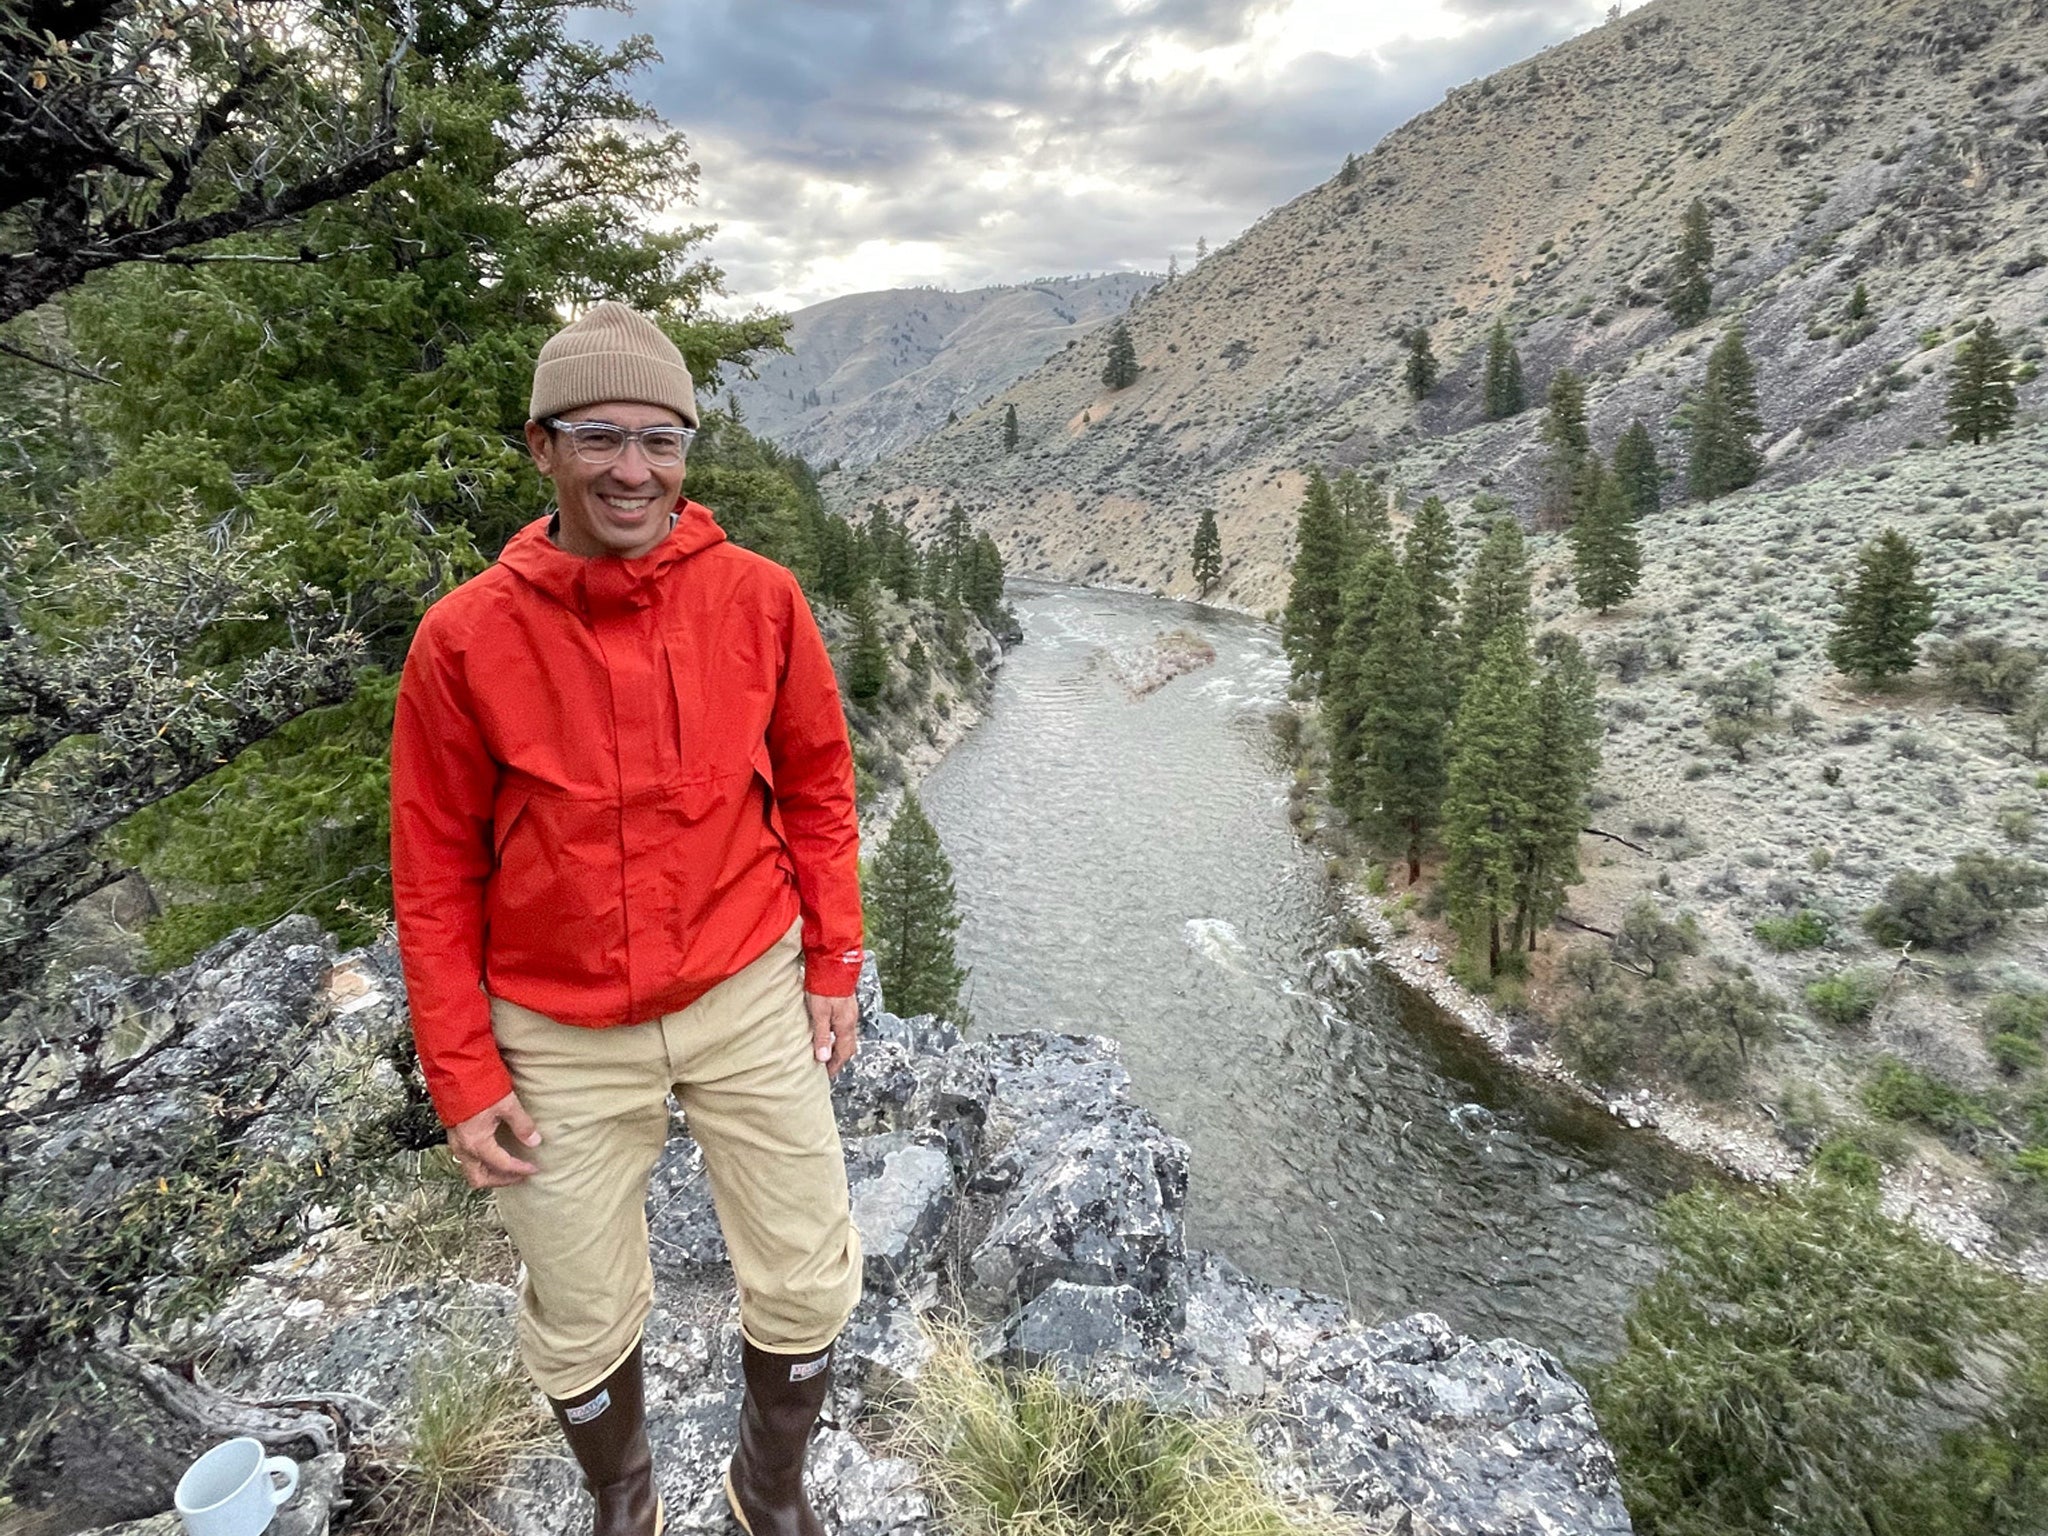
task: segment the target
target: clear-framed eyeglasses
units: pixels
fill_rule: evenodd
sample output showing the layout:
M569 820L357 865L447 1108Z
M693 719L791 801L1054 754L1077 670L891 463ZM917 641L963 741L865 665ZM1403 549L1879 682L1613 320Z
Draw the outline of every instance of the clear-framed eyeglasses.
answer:
M551 417L543 422L549 428L567 435L578 458L593 465L610 465L621 456L629 442L638 442L643 458L652 466L669 467L682 462L696 433L695 429L682 426L658 425L634 430L603 421L570 422Z

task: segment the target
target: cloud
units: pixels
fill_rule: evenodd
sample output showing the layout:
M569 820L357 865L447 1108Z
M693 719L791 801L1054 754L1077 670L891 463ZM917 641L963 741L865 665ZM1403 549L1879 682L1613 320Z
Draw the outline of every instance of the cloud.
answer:
M791 308L848 291L913 283L971 286L1068 272L1164 268L1170 252L1186 264L1198 235L1217 245L1458 85L1598 22L1603 0L1404 0L1398 5L1322 0L922 0L879 7L838 0L645 0L630 25L652 33L665 58L641 80L642 94L689 138L702 171L698 205L685 216L720 225L709 252L726 271L733 304Z

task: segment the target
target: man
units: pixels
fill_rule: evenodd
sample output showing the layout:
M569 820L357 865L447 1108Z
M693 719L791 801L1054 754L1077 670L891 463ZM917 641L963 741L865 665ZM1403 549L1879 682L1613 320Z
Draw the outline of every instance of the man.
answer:
M829 657L795 579L780 566L728 543L707 509L680 497L687 447L700 419L681 354L652 322L623 305L603 302L546 342L535 371L526 441L558 507L511 538L495 565L431 606L412 642L398 695L392 753L393 884L402 962L423 1070L453 1155L474 1187L491 1188L524 1265L516 1332L523 1362L548 1397L596 1501L597 1536L654 1536L664 1525L644 1424L641 1337L653 1294L644 1204L674 1094L703 1155L737 1278L746 1394L726 1496L751 1536L823 1536L801 1486L805 1444L828 1387L831 1345L859 1295L861 1260L827 1082L854 1052L861 931L851 753Z

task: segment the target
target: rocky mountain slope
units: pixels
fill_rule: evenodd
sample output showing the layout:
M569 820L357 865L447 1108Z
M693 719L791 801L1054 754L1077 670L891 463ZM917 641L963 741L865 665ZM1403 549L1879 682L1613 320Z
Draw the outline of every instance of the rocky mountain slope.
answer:
M754 379L736 381L732 394L751 429L819 465L836 461L857 466L898 450L942 426L951 412L965 415L1100 323L1122 312L1157 281L1147 274L1119 273L1096 277L1071 277L961 292L906 288L843 296L795 312L789 334L791 352L763 359Z
M1810 481L1942 435L1940 391L1921 382L1923 366L1944 364L1961 324L1986 314L2022 333L2047 310L2048 8L2041 0L1794 0L1765 8L1705 0L1655 0L1632 13L1450 94L1360 158L1356 174L1310 189L1132 309L1142 374L1114 394L1102 387L1103 334L1060 354L992 402L901 453L827 482L842 508L880 497L922 519L957 500L1000 541L1012 571L1190 592L1189 543L1201 508L1217 507L1227 561L1221 599L1261 609L1281 600L1305 467L1384 466L1400 490L1462 502L1489 490L1525 513L1533 500L1542 390L1561 364L1586 374L1594 443L1607 450L1633 416L1649 423L1667 466L1683 455L1671 421L1725 324L1740 319L1756 365L1769 453L1766 487ZM1684 208L1697 196L1711 209L1718 254L1712 318L1679 332L1659 301ZM1479 389L1487 333L1503 318L1526 366L1532 409L1504 422L1485 421ZM1404 334L1426 325L1444 377L1419 407L1403 389ZM1859 278L1868 286L1871 324L1847 325L1842 308ZM1023 444L1005 455L1000 424L1006 404L1018 409ZM2023 386L2022 410L2039 406L2045 385Z

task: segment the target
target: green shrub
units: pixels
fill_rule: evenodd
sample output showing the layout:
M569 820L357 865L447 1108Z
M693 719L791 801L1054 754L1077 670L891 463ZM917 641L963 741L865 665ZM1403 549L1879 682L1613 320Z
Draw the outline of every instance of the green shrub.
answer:
M1851 1026L1865 1022L1870 1018L1883 994L1886 983L1881 976L1861 971L1843 971L1807 984L1804 995L1809 1009L1823 1021L1840 1026Z
M2047 1054L2040 1042L2022 1035L2008 1032L1994 1035L1989 1042L1989 1050L1999 1069L2009 1075L2017 1075L2040 1066Z
M1995 993L1986 1003L1979 1017L1980 1028L1989 1036L2008 1033L2039 1042L2048 1026L2048 993L2043 993L2008 989Z
M1823 1143L1816 1153L1811 1166L1815 1174L1861 1189L1876 1190L1881 1184L1882 1165L1879 1159L1859 1146L1853 1138L1835 1135Z
M2043 667L2043 655L2033 647L2014 645L1998 636L1976 635L1953 641L1935 641L1929 648L1929 657L1951 693L1964 702L2003 714L2013 713L2030 695Z
M1753 935L1767 948L1777 953L1795 952L1819 947L1827 943L1832 934L1832 925L1824 914L1812 909L1804 909L1796 913L1761 919L1752 928Z
M1916 1070L1895 1057L1884 1056L1862 1088L1864 1106L1883 1119L1921 1124L1951 1142L1973 1148L1997 1124L1993 1115L1978 1097L1944 1080Z
M1668 1261L1629 1313L1627 1352L1588 1373L1598 1422L1618 1458L1628 1509L1641 1536L1966 1536L2014 1536L2037 1528L2048 1469L2048 1427L2034 1421L2047 1390L2038 1299L1884 1216L1867 1184L1868 1165L1846 1153L1831 1154L1851 1176L1817 1179L1762 1197L1704 1187L1666 1202L1656 1220ZM1994 1334L2011 1331L2011 1362L1960 1429L1938 1440L1924 1429L1934 1385L1959 1380Z
M1863 926L1875 941L1888 946L1909 944L1958 953L2004 931L2017 911L2041 905L2048 872L2030 861L2001 858L1979 850L1959 855L1948 872L1939 875L1907 870L1891 877L1879 902L1866 913Z

